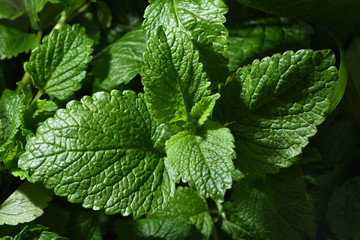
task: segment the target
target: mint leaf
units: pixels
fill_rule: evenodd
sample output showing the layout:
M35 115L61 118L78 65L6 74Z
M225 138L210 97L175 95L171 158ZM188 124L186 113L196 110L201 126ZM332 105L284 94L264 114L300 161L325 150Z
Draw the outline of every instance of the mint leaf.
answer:
M258 59L280 52L288 50L297 50L301 48L310 48L310 38L313 31L310 25L302 22L297 22L291 21L285 18L268 18L254 21L246 22L242 27L229 30L229 67L230 71L235 71L239 68L252 62L253 60Z
M308 138L316 134L316 126L324 122L326 110L329 106L329 100L332 95L337 78L337 71L334 66L335 60L334 55L327 50L322 51L302 50L295 53L290 51L260 60L255 60L252 64L238 70L229 84L222 90L223 101L219 106L226 117L225 121L235 136L236 150L239 154L235 163L243 173L260 174L267 172L277 172L280 167L287 167L293 164L292 158L301 153L301 149L308 144Z
M189 1L179 0L159 0L149 5L145 12L145 19L143 23L144 28L150 36L154 34L159 25L163 25L164 27L183 31L188 39L192 41L195 47L199 52L200 60L204 65L204 69L211 81L215 86L219 83L225 81L228 75L228 71L227 67L228 61L226 54L228 42L227 37L228 33L224 25L225 19L224 15L228 10L225 4L220 0L207 0L199 1L193 0Z
M341 186L337 187L334 192L330 200L328 207L327 217L331 230L336 233L339 239L358 239L360 236L360 198L360 177L356 177L347 181Z
M20 53L27 52L32 49L35 48L37 40L36 35L27 33L27 30L11 22L5 21L0 21L0 43L1 41L0 50L0 59L11 58L18 55Z
M0 206L0 225L6 224L9 225L16 225L20 223L30 222L43 214L43 209L47 207L47 203L51 200L51 191L47 190L42 186L38 184L32 184L28 182L25 182L6 199Z
M155 149L153 136L159 126L156 122L151 119L142 94L137 95L130 91L121 92L112 90L111 94L102 92L94 94L93 97L84 97L81 102L73 101L67 104L67 108L58 110L53 118L48 119L38 129L36 136L29 141L26 146L26 151L19 160L19 166L24 170L29 170L31 179L36 182L41 181L49 188L53 188L56 194L60 196L67 196L69 201L75 203L81 203L85 208L102 209L109 214L121 213L125 215L133 214L135 218L146 213L151 213L165 206L174 191L174 183L169 177L164 165L165 152L161 149Z
M15 236L13 237L15 238L7 237L4 239L9 240L7 239L13 240L26 240L30 239L35 240L68 240L68 238L62 237L55 233L47 231L48 228L40 225L27 225L22 229L20 233Z
M190 115L191 118L197 120L197 125L200 126L204 124L212 114L215 104L216 100L220 98L220 94L215 94L213 95L204 97L198 102L195 105L191 110Z
M4 90L0 99L0 162L3 161L10 162L16 155L18 151L19 144L16 140L16 136L23 121L23 113L25 109L25 106L23 102L23 97L14 91L8 90Z
M118 87L122 84L128 84L136 75L140 73L143 65L143 54L146 48L145 32L141 29L137 29L128 32L117 41L106 48L97 55L94 58L92 62L93 68L93 73L97 81L99 81L103 88L112 89Z
M51 96L55 97L61 100L65 100L74 94L73 93L81 88L81 80L85 77L87 64L91 59L92 47L93 41L86 36L85 29L77 25L72 26L64 25L61 29L53 31L51 35L44 37L41 45L32 51L29 62L24 63L25 70L30 74L35 87Z
M287 169L283 169L277 174L272 175L268 174L261 177L253 177L249 176L241 179L236 186L231 198L234 201L225 203L224 208L225 213L229 221L233 224L232 228L235 236L239 237L253 234L251 239L284 240L298 240L310 238L314 238L316 227L312 214L312 206L306 198L305 182L299 169L294 167Z
M234 147L233 143L234 139L229 130L217 122L207 121L198 131L196 135L186 131L181 132L169 139L166 143L166 149L167 157L165 161L167 167L172 178L177 182L181 178L183 182L189 182L190 186L197 189L200 193L206 197L210 197L218 201L222 201L226 190L230 188L232 183L232 173L235 169L232 161L235 157Z
M21 8L20 2L16 0L0 0L0 7L1 5L0 12L0 19L8 19L12 20L17 18L23 14L23 12Z
M147 44L147 49L144 55L144 65L142 77L145 93L145 99L153 117L160 123L166 123L180 121L188 121L190 112L193 106L205 96L210 94L208 78L202 70L202 65L199 61L199 53L195 50L191 41L187 38L185 33L175 28L173 29L159 27L156 34L150 37Z

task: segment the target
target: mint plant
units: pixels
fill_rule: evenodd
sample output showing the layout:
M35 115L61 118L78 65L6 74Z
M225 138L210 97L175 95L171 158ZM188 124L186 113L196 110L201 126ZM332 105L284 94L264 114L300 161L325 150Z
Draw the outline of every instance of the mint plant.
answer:
M276 1L277 9L264 1L178 0L126 1L74 0L12 1L0 0L0 114L0 239L228 239L321 239L325 238L356 239L360 236L356 222L360 222L359 207L359 169L355 160L359 157L357 100L359 95L359 42L353 29L359 26L360 18L351 9L360 7L356 1L329 4L329 18L312 8L309 14L295 14L310 9L294 1ZM342 22L349 24L344 35L339 34L339 27L333 24L336 13L350 13ZM352 212L346 212L346 203L350 204ZM347 81L351 89L346 90Z

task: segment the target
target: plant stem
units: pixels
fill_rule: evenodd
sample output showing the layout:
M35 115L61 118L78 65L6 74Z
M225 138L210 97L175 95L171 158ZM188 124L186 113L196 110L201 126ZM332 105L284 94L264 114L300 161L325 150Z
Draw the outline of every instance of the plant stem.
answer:
M43 91L41 90L39 90L35 97L33 99L30 105L31 105L39 99L41 99L39 98L43 95Z

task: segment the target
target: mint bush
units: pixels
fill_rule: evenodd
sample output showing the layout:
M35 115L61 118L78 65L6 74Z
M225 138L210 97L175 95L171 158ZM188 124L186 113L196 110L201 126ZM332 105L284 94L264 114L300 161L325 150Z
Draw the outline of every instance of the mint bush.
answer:
M0 239L228 239L359 239L360 206L358 128L360 45L355 29L360 26L357 1L330 2L326 14L308 1L276 1L270 5L266 1L176 0L126 1L74 0L12 1L0 0L0 219ZM347 16L340 20L346 27L335 24L341 15Z

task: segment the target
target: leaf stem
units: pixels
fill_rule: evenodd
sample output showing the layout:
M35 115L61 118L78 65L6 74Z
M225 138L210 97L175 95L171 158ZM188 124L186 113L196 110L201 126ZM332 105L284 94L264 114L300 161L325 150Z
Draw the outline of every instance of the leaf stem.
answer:
M36 95L33 99L30 105L31 105L39 99L41 99L39 98L43 95L43 91L41 90L39 90Z

